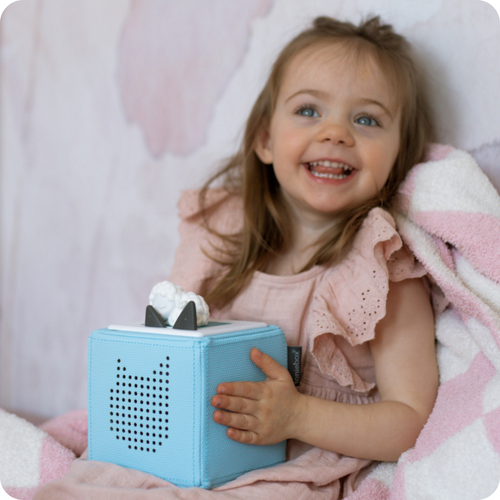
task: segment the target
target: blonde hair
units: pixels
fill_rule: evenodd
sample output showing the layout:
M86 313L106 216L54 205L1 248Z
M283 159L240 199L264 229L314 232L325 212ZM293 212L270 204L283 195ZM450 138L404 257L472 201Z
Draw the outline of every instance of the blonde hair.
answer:
M245 287L256 270L264 271L270 259L284 249L290 240L290 228L288 212L280 193L279 185L272 168L266 167L253 150L258 133L269 126L285 71L295 56L310 47L327 43L341 43L358 58L369 56L377 63L392 86L401 111L400 150L387 181L379 193L361 206L348 210L342 215L340 223L324 234L318 242L318 250L301 271L309 269L315 265L328 265L340 259L350 247L355 235L369 211L377 206L393 212L395 208L395 195L401 182L410 168L423 159L426 146L432 139L432 128L429 110L411 53L411 47L405 38L395 33L391 25L382 24L378 16L369 18L358 26L326 17L319 17L314 20L312 27L302 32L284 47L274 64L268 79L256 101L248 118L240 150L214 175L208 180L200 192L200 205L206 214L206 196L209 186L220 177L226 190L241 197L243 201L244 225L242 232L236 235L221 234L211 229L206 215L205 226L218 237L221 244L217 251L222 257L210 257L226 267L222 276L216 277L205 298L209 304L220 308L232 301Z

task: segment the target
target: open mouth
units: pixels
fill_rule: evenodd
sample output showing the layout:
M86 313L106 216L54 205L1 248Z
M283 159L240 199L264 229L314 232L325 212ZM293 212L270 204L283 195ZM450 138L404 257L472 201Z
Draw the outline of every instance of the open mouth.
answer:
M318 161L310 162L306 164L308 169L312 175L318 178L329 179L341 180L345 179L351 175L354 169L347 165L342 163L336 162L332 162L327 160Z

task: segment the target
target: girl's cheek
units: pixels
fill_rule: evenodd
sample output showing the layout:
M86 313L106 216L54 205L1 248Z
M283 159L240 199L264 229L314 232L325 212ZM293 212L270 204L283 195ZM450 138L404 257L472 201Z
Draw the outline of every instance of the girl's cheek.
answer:
M358 125L359 126L355 126L356 133L363 137L372 138L377 138L381 136L385 131L382 127L376 126L369 126L371 127Z

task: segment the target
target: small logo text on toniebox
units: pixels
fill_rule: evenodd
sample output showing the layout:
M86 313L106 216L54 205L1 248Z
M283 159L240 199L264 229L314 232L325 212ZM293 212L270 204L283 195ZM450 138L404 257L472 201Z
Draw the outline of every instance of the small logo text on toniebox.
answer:
M288 369L294 382L295 386L299 386L301 377L301 366L302 346L288 346L288 363L287 361Z

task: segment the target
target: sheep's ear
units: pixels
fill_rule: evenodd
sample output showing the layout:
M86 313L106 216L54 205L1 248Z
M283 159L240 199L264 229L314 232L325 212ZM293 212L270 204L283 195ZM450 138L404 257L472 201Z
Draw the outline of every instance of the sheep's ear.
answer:
M149 327L166 328L166 323L158 311L152 306L148 305L146 308L145 319L145 326Z
M187 330L197 330L197 325L196 306L194 301L189 301L180 314L177 320L173 326L174 329Z

